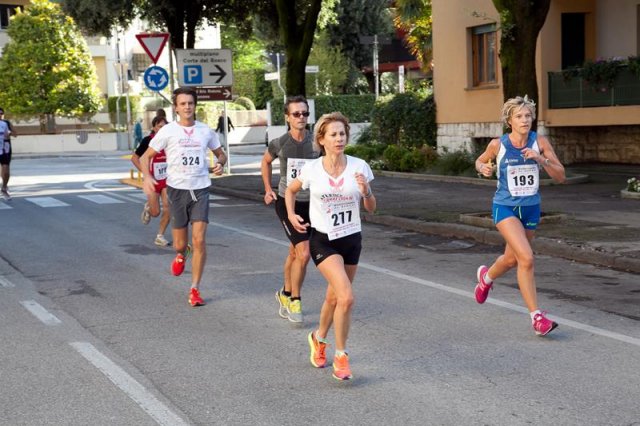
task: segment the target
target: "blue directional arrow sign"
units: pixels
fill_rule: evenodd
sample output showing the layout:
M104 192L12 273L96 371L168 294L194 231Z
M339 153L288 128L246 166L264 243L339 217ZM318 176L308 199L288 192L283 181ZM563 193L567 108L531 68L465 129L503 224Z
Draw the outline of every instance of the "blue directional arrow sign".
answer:
M162 90L168 86L169 80L169 76L166 70L161 67L155 65L148 68L145 72L143 77L146 87L153 91L158 91Z

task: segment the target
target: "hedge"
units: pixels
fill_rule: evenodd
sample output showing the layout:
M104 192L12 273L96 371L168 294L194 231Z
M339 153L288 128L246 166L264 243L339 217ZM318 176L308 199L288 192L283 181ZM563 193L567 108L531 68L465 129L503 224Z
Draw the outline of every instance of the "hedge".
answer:
M371 122L371 113L374 107L375 101L375 95L371 94L364 95L349 95L319 96L314 98L316 120L322 115L328 113L338 111L344 114L353 123ZM284 125L284 103L283 99L271 99L271 116L273 125Z

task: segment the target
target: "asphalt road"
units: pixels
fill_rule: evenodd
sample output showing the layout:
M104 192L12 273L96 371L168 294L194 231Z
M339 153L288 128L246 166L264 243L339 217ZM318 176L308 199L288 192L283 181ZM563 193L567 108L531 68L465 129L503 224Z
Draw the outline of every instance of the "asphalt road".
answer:
M407 425L634 424L640 422L640 330L638 326L638 276L547 257L538 258L537 270L540 303L561 325L546 339L534 336L511 273L497 284L486 305L476 305L472 295L476 265L491 261L499 252L493 247L407 232L376 225L364 225L364 250L356 281L356 303L349 343L354 381L337 383L328 369L316 370L309 364L306 334L315 327L326 284L311 264L303 292L304 325L297 327L278 317L274 293L282 281L282 264L288 245L271 209L253 201L213 197L207 241L208 259L201 291L208 305L192 310L186 302L191 267L178 279L168 274L173 251L153 246L157 220L145 227L138 220L144 199L140 191L117 182L128 172L129 162L116 157L54 158L13 160L13 201L0 203L0 339L0 425L62 424L69 425L224 424L235 425L362 424Z

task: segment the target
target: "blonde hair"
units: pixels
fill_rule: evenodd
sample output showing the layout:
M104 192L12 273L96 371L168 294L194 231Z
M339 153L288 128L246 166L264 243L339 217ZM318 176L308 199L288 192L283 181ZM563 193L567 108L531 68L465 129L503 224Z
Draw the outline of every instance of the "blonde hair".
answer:
M507 100L504 104L502 108L501 115L501 119L504 125L511 128L509 121L514 112L515 111L523 107L527 107L531 111L533 120L537 119L536 118L536 106L535 102L528 97L528 95L523 96L525 97L517 96Z
M319 139L324 138L329 124L335 122L339 122L343 123L345 130L347 141L348 144L350 132L350 127L348 119L340 112L333 112L326 114L322 115L316 123L314 127L314 142L313 140L314 150L315 150L321 153L321 155L325 155L325 150L323 146L318 143Z

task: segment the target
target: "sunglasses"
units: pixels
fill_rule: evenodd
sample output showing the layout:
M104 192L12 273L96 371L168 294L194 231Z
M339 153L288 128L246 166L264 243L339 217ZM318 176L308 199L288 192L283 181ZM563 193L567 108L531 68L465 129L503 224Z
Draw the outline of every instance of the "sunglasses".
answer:
M304 112L294 112L289 114L293 116L293 117L298 118L302 116L306 118L307 117L309 117L310 113L307 111Z

